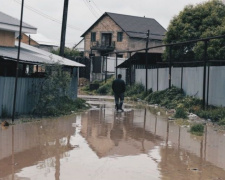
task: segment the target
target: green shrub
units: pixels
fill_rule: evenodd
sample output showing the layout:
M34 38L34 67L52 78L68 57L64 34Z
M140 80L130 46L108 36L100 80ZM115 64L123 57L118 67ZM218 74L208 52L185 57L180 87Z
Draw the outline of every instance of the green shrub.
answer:
M177 107L176 112L174 116L176 118L180 118L187 119L187 113L185 109L183 108L178 108Z
M190 132L193 134L201 136L204 132L204 125L200 124L195 124L191 126Z
M221 119L220 119L218 123L218 125L225 125L225 118Z
M128 85L126 88L125 96L131 96L140 94L146 91L145 90L145 89L143 85L139 83L138 83L136 84L135 84L131 86Z
M71 113L71 111L77 111L78 108L86 107L85 103L81 100L78 99L74 101L70 96L71 92L70 91L71 80L70 73L64 70L62 66L58 65L57 65L46 68L47 72L47 75L39 85L41 89L38 94L38 100L34 109L33 112L34 115L43 116L56 116L63 115Z
M110 89L106 86L101 86L96 92L101 95L105 95L109 93Z

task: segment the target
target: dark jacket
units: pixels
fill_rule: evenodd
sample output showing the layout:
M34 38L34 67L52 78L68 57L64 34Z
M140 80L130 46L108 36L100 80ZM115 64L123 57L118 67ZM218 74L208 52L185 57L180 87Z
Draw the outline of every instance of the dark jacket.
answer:
M125 92L125 84L124 80L117 78L119 79L114 80L112 84L112 88L114 93L116 94L120 94Z

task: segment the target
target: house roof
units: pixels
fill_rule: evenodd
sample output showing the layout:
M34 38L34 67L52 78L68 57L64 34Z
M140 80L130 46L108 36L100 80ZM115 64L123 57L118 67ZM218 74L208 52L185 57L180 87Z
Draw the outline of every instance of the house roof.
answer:
M20 20L17 19L2 12L0 12L0 29L2 29L10 31L19 32ZM22 25L22 32L32 33L36 33L37 29L37 28L28 24L23 22Z
M146 63L146 53L138 52L133 55L128 59L122 63L117 66L116 68L128 68L132 65L145 65ZM148 53L147 56L148 65L156 65L157 62L162 62L162 53Z
M83 38L85 34L93 28L95 24L96 24L104 18L102 17L108 16L125 32L126 32L129 37L134 38L146 38L146 34L149 29L150 31L150 39L153 39L162 40L166 32L166 29L161 26L156 20L152 18L140 17L127 15L105 12L87 31L82 34L82 36Z
M79 67L83 67L86 65L81 64L76 62L62 57L48 52L32 46L22 43L21 42L20 60L18 60L22 63L33 64L54 64L56 63L67 66ZM18 47L0 47L0 57L2 57L5 59L9 60L13 60L13 61L17 60Z
M72 48L79 50L80 51L84 51L84 38L83 38Z
M43 35L39 33L35 34L33 34L25 33L26 36L31 36L29 37L40 45L53 46L59 46L59 44L58 44L52 40L50 39L49 39Z

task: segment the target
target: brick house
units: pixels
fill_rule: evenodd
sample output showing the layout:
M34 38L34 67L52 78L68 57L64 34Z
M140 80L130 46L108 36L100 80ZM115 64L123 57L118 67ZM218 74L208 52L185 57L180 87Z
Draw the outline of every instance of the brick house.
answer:
M146 34L149 29L150 31L150 37L149 46L162 45L162 40L166 31L155 19L143 17L132 16L112 13L106 12L86 31L82 35L84 38L84 46L85 56L88 56L92 51L96 57L106 52L115 51L135 50L138 49L145 48L146 44ZM129 57L129 54L123 54L124 59ZM153 50L158 52L162 52L161 48Z
M84 56L89 57L90 54L95 56L94 60L97 59L102 63L94 63L99 65L104 66L103 59L99 60L104 54L109 53L107 56L116 57L115 52L125 51L129 51L146 48L146 44L147 32L149 29L150 33L148 46L150 47L160 45L163 43L163 38L166 32L166 30L154 19L150 18L133 16L113 13L105 12L94 24L81 35L84 39ZM118 57L127 59L132 55L126 52L118 54ZM162 48L157 48L149 51L155 53L162 53L164 49ZM95 67L93 67L94 72L95 71ZM95 72L98 73L103 73L101 72Z

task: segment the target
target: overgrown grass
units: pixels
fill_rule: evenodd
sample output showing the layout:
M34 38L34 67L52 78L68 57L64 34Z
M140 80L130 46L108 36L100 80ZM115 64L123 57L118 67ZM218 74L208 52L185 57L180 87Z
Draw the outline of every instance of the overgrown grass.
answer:
M129 85L126 86L125 98L128 97L132 100L136 101L140 99L141 100L145 101L150 104L157 104L168 109L176 109L176 112L175 117L178 118L182 118L186 119L187 117L187 113L193 113L204 119L210 119L211 121L218 122L222 122L219 124L223 124L222 121L225 117L225 108L221 107L215 107L211 106L209 109L205 110L202 107L202 100L190 96L186 96L183 90L175 87L173 86L170 88L160 91L153 92L150 88L146 93L145 88L142 84L135 84L131 86ZM108 79L107 83L103 82L98 82L100 87L97 91L92 91L92 93L96 94L107 95L111 95L113 94L111 86L114 79L113 77L109 79ZM85 87L86 89L88 92L88 87Z
M176 118L180 118L187 119L188 115L187 117L187 113L185 109L180 107L176 109L176 112L174 116Z
M190 132L195 135L202 136L204 132L204 125L202 124L193 124L190 129Z
M59 97L51 100L48 104L43 106L42 104L39 105L34 109L33 114L39 116L54 116L67 115L72 113L73 112L77 112L78 110L87 109L88 107L85 100L78 98L75 100L73 100L66 96L62 96L64 97Z
M98 84L99 86L100 87L96 90L92 90L90 89L90 85L87 85L80 89L86 94L91 95L97 94L102 95L113 95L112 86L112 81L115 79L112 77L108 79L107 80L105 84L105 81L95 81L91 84Z

